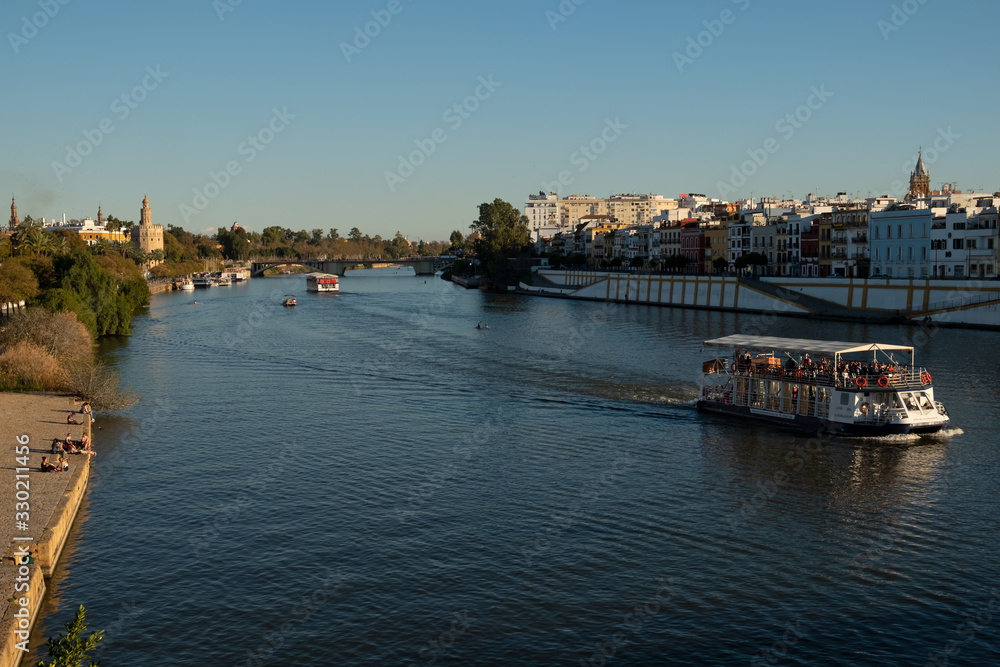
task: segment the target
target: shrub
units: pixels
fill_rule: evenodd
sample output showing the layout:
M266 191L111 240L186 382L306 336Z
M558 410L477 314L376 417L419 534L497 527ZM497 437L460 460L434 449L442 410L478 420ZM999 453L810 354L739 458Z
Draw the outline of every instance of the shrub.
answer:
M4 388L25 391L60 390L64 388L67 382L67 374L55 357L42 347L31 342L20 342L4 351L0 356L0 383Z
M42 348L55 358L61 364L73 363L92 358L93 346L92 340L86 328L73 313L63 312L52 314L41 308L30 308L22 314L8 319L5 326L0 332L0 348L13 346L20 342L27 342Z

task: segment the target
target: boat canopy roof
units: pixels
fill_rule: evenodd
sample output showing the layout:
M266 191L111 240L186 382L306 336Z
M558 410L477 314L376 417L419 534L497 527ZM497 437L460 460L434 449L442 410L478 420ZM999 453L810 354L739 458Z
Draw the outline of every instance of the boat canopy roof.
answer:
M790 338L763 336L749 336L737 334L703 342L707 346L774 351L793 352L832 356L856 353L882 351L882 352L905 351L912 356L914 347L877 343L860 343Z
M339 277L334 274L325 273L319 272L314 272L307 275L307 277L312 278L334 278Z

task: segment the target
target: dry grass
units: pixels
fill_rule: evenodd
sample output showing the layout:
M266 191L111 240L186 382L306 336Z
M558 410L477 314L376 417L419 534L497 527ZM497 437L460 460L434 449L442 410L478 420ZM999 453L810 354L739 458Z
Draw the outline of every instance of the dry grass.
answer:
M41 390L50 391L57 391L65 389L67 385L68 375L63 367L53 355L41 346L27 341L22 341L4 351L0 356L0 384L9 389L35 391Z
M131 390L121 390L119 376L94 358L94 345L86 328L72 312L51 314L40 308L33 308L20 315L4 320L0 335L0 389L19 391L67 391L88 401L98 410L113 412L124 410L134 405L138 398Z
M71 364L92 358L93 354L93 344L87 329L77 318L75 314L67 312L52 314L41 308L30 308L24 313L5 320L3 328L0 332L0 349L15 345L20 342L29 342L44 349L61 364Z

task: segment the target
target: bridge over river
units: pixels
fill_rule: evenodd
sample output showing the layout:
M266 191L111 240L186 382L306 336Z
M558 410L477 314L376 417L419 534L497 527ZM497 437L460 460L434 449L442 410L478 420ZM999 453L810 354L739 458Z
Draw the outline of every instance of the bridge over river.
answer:
M278 258L253 261L251 267L251 277L261 276L268 269L277 267L298 265L307 267L315 271L339 275L343 275L347 269L355 267L361 268L369 267L373 264L377 266L412 266L417 275L432 275L437 271L450 265L453 260L446 260L439 257L412 257L408 258L387 261L377 260L341 260Z

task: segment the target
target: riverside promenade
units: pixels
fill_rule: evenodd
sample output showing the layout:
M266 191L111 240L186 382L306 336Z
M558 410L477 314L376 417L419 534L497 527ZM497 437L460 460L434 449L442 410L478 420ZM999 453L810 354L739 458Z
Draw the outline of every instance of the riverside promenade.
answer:
M68 432L77 443L84 433L90 433L89 419L84 415L75 415L84 425L66 424L70 411L78 411L81 405L66 395L0 393L0 541L4 547L0 568L0 667L17 666L26 653L17 647L23 641L25 646L46 589L45 580L55 569L87 487L91 457L86 455L67 455L70 471L61 473L41 473L40 468L42 455L54 460L50 452L53 438L64 439ZM14 556L26 548L30 550L35 562L26 566L15 563ZM27 467L17 450L28 436Z

